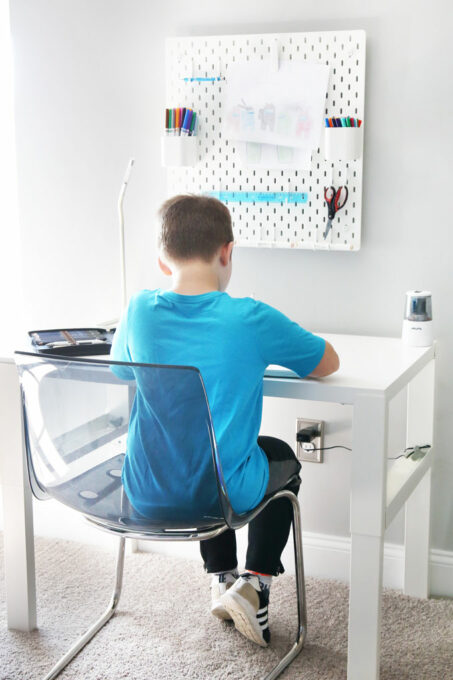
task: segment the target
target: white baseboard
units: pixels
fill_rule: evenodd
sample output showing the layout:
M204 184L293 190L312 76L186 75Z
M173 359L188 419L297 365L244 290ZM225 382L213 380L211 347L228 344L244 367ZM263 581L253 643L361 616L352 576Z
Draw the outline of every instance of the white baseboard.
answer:
M305 574L309 576L339 580L345 583L349 583L350 549L350 538L307 532L303 532L303 546ZM430 595L453 597L453 551L447 551L432 549L430 553ZM384 547L384 559L383 582L384 586L402 591L403 585L404 561L404 546L386 543ZM165 544L141 541L139 545L140 550L165 553L200 560L198 544L194 543L187 544L177 543L171 543ZM282 558L287 573L294 573L294 566L292 542L290 538ZM245 555L247 536L242 529L238 534L238 555Z
M349 582L350 538L303 532L304 561L306 574L322 578L332 578L345 582ZM430 594L434 596L442 596L453 597L453 551L445 551L431 548L430 555ZM384 546L384 560L383 581L384 587L402 590L403 586L404 562L404 546L387 543ZM288 564L288 572L292 565Z

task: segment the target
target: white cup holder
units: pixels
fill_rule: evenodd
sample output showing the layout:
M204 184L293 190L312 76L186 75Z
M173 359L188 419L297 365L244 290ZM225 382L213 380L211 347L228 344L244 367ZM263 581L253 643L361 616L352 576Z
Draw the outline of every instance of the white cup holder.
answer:
M197 136L192 136L183 135L174 137L170 136L161 138L161 150L162 166L167 167L195 166L197 159Z
M348 161L361 158L363 150L363 125L360 127L325 128L325 156L326 160L335 161Z

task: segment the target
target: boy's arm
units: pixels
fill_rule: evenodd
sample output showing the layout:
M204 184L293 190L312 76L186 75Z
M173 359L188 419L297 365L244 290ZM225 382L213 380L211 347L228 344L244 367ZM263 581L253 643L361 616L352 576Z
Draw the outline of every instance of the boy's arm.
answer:
M334 348L329 342L325 341L325 348L323 356L320 362L316 367L309 375L313 377L325 377L332 374L338 370L340 363L339 358Z
M316 377L323 377L329 375L337 370L339 366L339 359L333 347L322 338L307 331L274 308L261 302L256 302L253 311L257 341L262 357L266 364L278 364L291 369L303 378L309 375Z
M125 310L114 335L110 355L111 360L119 361L130 362L131 360L127 339L127 310ZM130 367L111 364L110 368L117 377L123 380L134 380L135 377L134 372Z

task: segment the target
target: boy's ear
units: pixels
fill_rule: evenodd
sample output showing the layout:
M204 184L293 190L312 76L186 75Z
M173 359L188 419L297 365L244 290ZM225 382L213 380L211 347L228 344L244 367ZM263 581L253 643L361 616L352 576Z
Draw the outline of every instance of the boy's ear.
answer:
M164 274L164 275L169 276L173 275L172 274L172 272L170 268L162 261L160 257L158 257L158 263L159 267Z
M220 261L223 266L227 266L231 259L234 242L232 241L225 244L221 247L220 254Z

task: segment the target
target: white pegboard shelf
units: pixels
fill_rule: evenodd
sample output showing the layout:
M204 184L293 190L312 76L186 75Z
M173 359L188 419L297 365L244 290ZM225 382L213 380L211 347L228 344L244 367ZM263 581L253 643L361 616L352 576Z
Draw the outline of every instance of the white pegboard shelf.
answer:
M244 202L236 201L227 203L232 215L236 243L240 246L355 251L361 248L362 159L329 161L324 158L324 134L319 147L312 153L311 170L276 170L242 166L237 147L234 142L225 138L222 131L222 114L229 66L244 61L270 59L278 46L280 59L313 61L331 66L325 110L325 117L353 116L363 120L365 81L365 32L361 30L327 32L171 38L166 42L167 107L187 106L194 109L200 117L197 144L197 164L193 167L173 167L167 169L168 193L247 192L267 192L287 194L307 193L307 203L275 202ZM332 231L324 242L323 235L327 218L327 209L324 199L324 187L332 183L336 186L347 183L349 190L348 204L336 215ZM213 78L213 81L197 81L190 78Z

